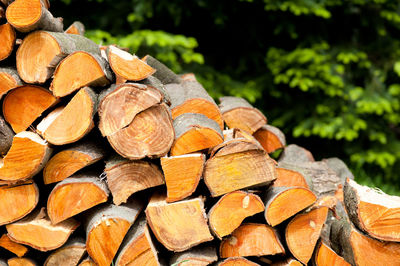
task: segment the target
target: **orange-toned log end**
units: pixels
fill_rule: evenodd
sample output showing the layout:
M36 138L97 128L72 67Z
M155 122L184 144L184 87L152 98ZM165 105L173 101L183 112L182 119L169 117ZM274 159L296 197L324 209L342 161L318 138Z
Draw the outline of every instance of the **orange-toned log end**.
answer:
M26 131L22 131L14 136L11 148L3 159L3 163L0 168L0 180L11 183L22 181L30 178L40 171L50 156L51 150L46 142L35 133Z
M319 266L350 266L351 264L345 261L342 257L337 254L327 245L322 241L320 241L316 248L315 253L314 261L314 265Z
M12 241L5 233L0 239L0 247L1 247L8 250L13 253L19 257L21 257L25 255L28 251L28 248L22 245Z
M246 259L247 258L237 257L231 257L233 258L228 258L223 261L219 263L218 262L218 266L259 266L259 264L253 262Z
M29 29L31 25L33 25L39 21L42 15L42 11L43 7L40 0L17 0L9 5L6 11L6 15L8 22L16 28L25 32L24 28L25 29Z
M105 182L101 181L95 175L77 175L64 180L57 184L51 192L47 202L47 209L49 217L53 224L57 224L75 215L91 208L99 204L107 201L109 192Z
M8 262L8 266L35 266L37 265L32 259L28 258L10 258L12 259L8 259L7 264Z
M83 36L85 32L85 27L80 21L76 21L68 27L65 31L65 33L72 34L81 35Z
M54 73L54 77L50 87L50 89L56 97L61 97L66 96L79 89L86 86L104 86L109 84L112 79L111 72L107 68L105 60L99 55L82 51L78 51L71 54L61 61ZM85 76L81 74L85 72Z
M43 266L56 266L60 265L67 266L76 266L86 252L85 242L81 239L73 239L68 241L64 246L58 249L48 256Z
M235 229L239 227L242 222L245 218L264 211L265 207L263 202L258 196L254 194L241 191L235 191L225 195L213 206L208 215L209 219L209 224L211 229L217 237L221 238L232 233Z
M79 170L96 162L100 160L104 157L105 153L103 149L94 143L90 142L83 142L73 146L58 153L50 158L43 170L43 178L45 184L49 184L61 181L68 177L72 175Z
M264 224L258 224L250 223L248 224L243 224L232 233L230 237L222 241L220 245L220 257L222 258L246 256L260 256L280 254L284 254L285 252L284 248L280 242L278 235L274 228Z
M14 223L6 225L8 235L12 241L30 246L41 251L47 251L56 249L64 244L75 229L79 226L79 222L73 219L67 220L56 225L53 226L44 209L42 209L31 214L24 219Z
M51 92L41 87L30 85L26 85L14 89L9 93L6 96L3 102L3 114L5 119L11 126L16 133L26 130L42 113L50 107L57 103L57 99L51 93Z
M209 230L205 213L203 200L199 198L189 200L185 200L173 203L169 203L165 202L166 196L156 195L152 197L145 211L148 223L157 239L169 250L177 252L184 251L203 242L214 240Z
M65 107L57 108L44 118L37 126L37 131L50 143L56 145L62 145L75 142L84 137L94 126L93 117L97 110L97 95L91 88L87 87L80 89Z
M288 247L291 252L296 259L305 264L311 259L314 249L319 238L321 233L322 228L326 220L328 213L329 208L324 206L320 207L316 207L310 211L298 214L290 221L286 229L285 236Z
M223 142L223 134L218 124L214 121L201 114L190 113L186 113L179 116L175 119L173 123L175 130L175 134L176 134L174 143L171 148L170 155L174 156L186 154L198 151L205 149L211 148Z
M296 260L292 258L288 258L282 261L275 262L270 265L274 266L302 266L303 264Z
M181 200L191 195L196 189L202 175L204 167L205 161L205 154L195 153L197 154L191 154L178 156L164 157L161 158L161 164L165 177L165 181L167 188L167 202L172 202Z
M297 213L313 204L317 199L316 195L310 190L306 188L298 187L273 187L268 190L264 200L265 206L265 218L268 224L275 226L279 224L292 216Z
M0 25L0 61L5 59L10 55L13 50L15 43L16 38L16 34L13 28L9 23L4 23L6 24Z
M283 149L286 144L285 136L284 135L282 131L275 127L268 125L264 125L253 134L253 135L266 151L267 153L271 153L279 149Z
M84 258L80 263L79 266L97 266L97 264L89 257Z
M0 66L0 98L9 91L23 84L15 68L8 67L4 68L5 67L1 68Z
M146 63L135 56L127 52L120 49L113 45L109 45L108 52L107 54L110 65L115 74L124 78L131 81L139 81L145 79L154 73L156 69L154 69Z
M113 200L114 204L119 205L126 202L130 196L136 192L161 185L165 183L164 178L162 173L156 165L150 162L137 160L133 161L116 156L109 159L106 164L105 172L107 176L107 184L113 196Z
M361 230L366 232L373 237L381 240L390 241L400 241L400 197L396 196L391 196L368 187L359 185L354 181L348 178L344 187L344 202L350 218Z
M306 180L302 174L296 171L284 168L278 167L276 169L277 177L272 186L275 187L300 187L309 188L308 184L307 184Z
M215 247L211 246L203 246L199 247L196 247L184 252L179 253L175 253L170 260L170 265L185 266L205 266L209 265L218 260L217 252Z

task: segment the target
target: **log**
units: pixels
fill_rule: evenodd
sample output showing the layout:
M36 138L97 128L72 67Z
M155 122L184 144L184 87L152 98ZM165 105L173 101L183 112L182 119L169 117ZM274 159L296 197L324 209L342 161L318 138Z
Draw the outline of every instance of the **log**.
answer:
M14 223L6 225L8 235L12 241L30 246L35 249L42 251L47 251L56 249L62 246L68 239L74 230L78 227L80 223L72 218L60 223L56 225L53 225L48 217L44 208L42 208L32 213L23 219Z
M153 87L157 89L163 96L163 101L169 106L171 105L171 101L170 97L165 88L165 87L162 82L155 77L153 76L149 76L149 77L139 82L145 85Z
M296 171L280 167L276 168L277 177L272 186L275 187L300 187L309 188L309 187L306 180L302 174Z
M132 200L126 204L119 206L108 204L92 209L87 216L85 225L86 235L86 248L89 255L95 263L101 266L106 265L110 265L120 246L127 232L138 216L143 207L143 203L136 200Z
M205 155L200 153L190 154L177 156L163 157L161 159L161 164L163 172L165 177L165 181L167 188L167 195L166 202L173 202L181 200L193 194L196 189L198 185L203 172L205 161Z
M264 224L247 223L242 225L233 232L229 238L225 239L221 242L219 251L221 258L248 256L262 256L269 255L284 254L285 252L284 248L280 242L279 237L275 229L269 226Z
M285 233L286 242L289 249L293 256L305 265L311 258L313 254L314 249L321 234L322 227L327 219L328 211L328 207L322 206L315 206L302 213L296 215L289 223L286 228Z
M183 81L179 84L168 84L164 86L171 99L171 108L172 118L175 119L179 116L186 113L197 113L205 115L206 117L215 121L219 126L222 131L224 128L224 122L220 111L214 100L210 96L204 88L199 82L195 81Z
M22 44L18 47L16 58L17 69L21 79L28 83L36 83L41 84L46 82L53 74L55 69L62 59L76 51L84 51L96 54L100 54L99 46L92 41L80 35L75 35L59 32L39 31L35 31L24 38ZM83 70L80 68L73 68L75 73L88 73L87 69L84 69L83 72L77 72ZM76 82L80 81L82 78L77 78ZM74 79L69 81L76 81Z
M52 151L47 142L43 140L40 136L33 132L23 131L14 136L11 148L3 159L3 163L0 167L0 180L9 183L17 183L29 179L39 172L44 166L48 160Z
M171 148L170 152L171 156L181 155L199 151L213 147L223 142L223 134L218 124L214 121L201 114L193 113L187 113L179 116L173 121L173 125L175 130L175 139L174 143Z
M86 257L80 262L79 266L97 266L97 264L88 256Z
M83 23L79 21L76 21L68 27L65 31L65 33L72 34L80 35L84 36L85 32L85 27Z
M195 247L189 250L180 253L176 253L171 257L169 266L170 265L183 266L205 266L217 261L218 259L217 253L215 247L211 246L204 246L200 247Z
M1 67L0 70L0 98L4 95L9 91L17 87L22 85L22 82L15 68L9 67Z
M8 266L36 266L37 264L32 259L28 258L20 258L16 257L14 258L8 259L7 264L8 262Z
M196 198L189 200L185 200L173 203L166 203L166 195L155 194L151 199L145 211L148 222L154 234L160 243L164 245L169 250L177 252L182 252L202 243L213 240L213 238L209 230L205 213L203 200L200 198Z
M154 74L156 70L140 59L138 57L120 49L114 45L110 45L106 51L109 64L111 68L116 75L117 76L121 77L126 80L133 81L138 81L143 80Z
M37 130L40 135L50 143L56 145L62 145L72 143L82 139L85 135L89 133L94 126L93 118L97 110L97 95L90 87L86 87L79 90L69 102L66 106L58 107L45 117L37 126Z
M164 177L162 173L156 165L150 162L136 160L134 162L116 155L107 160L104 172L106 173L108 186L113 196L113 201L115 205L119 205L122 203L126 203L129 197L134 193L153 187L159 186L165 183Z
M50 87L50 89L56 97L63 97L70 94L79 89L87 86L98 87L106 86L113 80L113 76L108 64L99 54L82 51L77 51L69 55L60 62L54 72L54 77ZM80 36L78 35L69 35L72 36ZM81 74L85 72L85 76Z
M55 32L59 32L63 31L63 25L62 18L54 18L52 14L48 11L48 7L40 0L16 0L7 7L6 14L7 21L16 29L21 32L28 32L39 29L52 31Z
M103 148L90 140L85 140L87 141L79 142L63 150L52 156L45 166L43 170L43 176L44 184L49 184L61 181L77 172L78 171L86 167L95 163L104 158L105 152Z
M155 69L157 70L154 74L154 76L158 79L164 84L176 83L180 83L181 82L181 78L177 75L175 73L162 63L153 57L149 55L146 55L142 60L148 64L150 66Z
M9 92L4 99L2 108L5 120L10 124L15 133L18 133L26 130L37 118L41 116L44 111L53 106L59 101L51 93L51 92L41 87L32 85L25 85L16 88Z
M4 119L0 114L0 139L1 137L0 146L0 156L4 156L9 150L11 148L14 135L14 133L7 123L6 123Z
M229 128L238 128L243 130L251 134L255 132L260 128L267 123L266 117L257 109L248 103L245 99L231 96L221 97L219 106L224 120L226 124Z
M251 216L264 211L265 207L260 197L252 193L241 191L235 191L224 195L211 209L208 214L210 228L217 237L221 239L221 238L230 234L237 228L238 228L244 219Z
M91 174L79 174L68 178L62 181L55 186L48 197L47 206L47 212L52 224L56 224L76 215L97 205L107 201L109 193L106 183L98 178L97 175Z
M9 57L13 51L16 39L16 34L14 28L9 24L11 23L4 23L6 24L0 25L0 61L1 61Z
M276 262L271 264L273 266L302 266L303 264L296 260L292 258L288 258L285 260Z
M14 242L6 235L8 234L3 234L1 238L0 239L0 247L4 248L13 253L19 257L23 257L28 251L28 248L20 244Z
M337 254L326 244L322 241L319 241L316 247L316 248L313 261L313 265L318 266L349 266L352 265L345 261L342 257Z
M56 266L60 265L67 266L76 266L86 252L85 243L83 239L77 238L76 239L72 239L68 241L65 245L55 251L48 256L43 266Z
M264 216L268 224L274 227L279 224L301 211L310 206L316 202L317 198L314 193L310 190L306 188L300 187L271 187L267 192L264 199L265 209Z
M354 176L343 161L338 158L334 157L330 158L324 159L322 161L326 163L332 170L336 172L336 174L340 177L342 185L343 184L344 184L347 178L354 180Z
M362 231L379 240L400 242L400 197L388 195L381 191L375 190L371 188L357 184L354 180L347 179L344 188L344 201L350 220Z
M266 151L267 153L271 153L284 148L286 145L286 141L285 136L282 131L278 128L270 125L264 125L256 131L253 135Z
M287 146L286 146L283 151L279 159L279 163L301 164L302 163L314 162L315 160L311 152L302 147L299 146L295 144L291 144Z
M218 266L259 266L259 264L253 262L246 259L247 258L237 257L231 257L233 258L228 258L219 263L218 262Z
M121 246L120 251L117 256L115 260L115 266L136 265L156 266L160 265L158 258L157 251L153 243L148 227L145 215L140 215L128 232Z
M39 190L35 183L29 183L16 186L0 186L0 201L2 204L2 208L0 208L0 225L8 224L18 220L24 217L30 213L36 206L38 202L39 198Z
M196 77L194 73L187 73L179 75L182 81L197 81Z

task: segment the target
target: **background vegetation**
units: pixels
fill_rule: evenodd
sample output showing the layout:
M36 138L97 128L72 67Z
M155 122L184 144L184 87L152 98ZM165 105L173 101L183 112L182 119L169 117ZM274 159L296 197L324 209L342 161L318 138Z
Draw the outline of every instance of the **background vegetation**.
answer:
M86 34L98 43L116 43L141 56L149 53L163 61L177 72L194 72L213 97L226 94L244 97L264 112L270 123L279 127L285 132L289 143L296 143L310 149L317 158L337 156L347 161L359 182L373 186L377 186L390 193L400 194L400 42L400 1L380 0L231 0L199 0L195 1L173 0L166 1L146 0L94 0L90 1L72 0L52 0L52 12L64 18L66 26L76 20L82 21L89 30Z

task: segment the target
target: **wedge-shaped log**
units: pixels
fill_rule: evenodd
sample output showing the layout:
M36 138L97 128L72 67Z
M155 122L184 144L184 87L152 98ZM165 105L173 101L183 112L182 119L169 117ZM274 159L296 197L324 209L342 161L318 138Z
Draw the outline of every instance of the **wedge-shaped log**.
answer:
M171 148L170 154L173 156L181 155L203 150L206 149L211 148L223 142L223 134L218 124L214 121L201 114L193 113L186 113L176 117L173 123L175 130L175 139L174 143Z
M86 252L85 244L84 240L79 238L75 238L70 240L63 246L52 253L48 256L43 266L56 266L60 265L67 266L76 266Z
M78 51L69 55L61 61L54 72L54 77L50 87L50 89L56 97L62 97L70 94L79 89L87 86L100 87L110 84L113 79L113 77L107 62L99 54L83 51ZM81 37L78 35L69 35L72 36L76 36ZM81 74L85 72L85 76Z
M285 252L284 248L280 242L278 235L274 228L264 224L247 223L242 225L233 232L229 238L223 240L220 245L220 257L222 258L246 256L262 256L269 255L284 254Z
M326 244L322 241L321 241L317 244L314 256L313 265L318 266L350 266L350 263L346 262L342 257L337 254Z
M158 79L164 84L176 83L180 83L181 82L181 78L177 75L175 73L162 63L153 57L149 55L146 55L142 60L148 64L150 66L155 69L157 70L154 74L154 76Z
M48 215L53 224L56 224L76 215L97 205L107 201L109 193L106 183L100 180L96 175L90 174L80 174L68 178L62 181L55 186L49 196L47 203L47 209Z
M286 146L286 141L285 136L282 131L278 128L270 125L264 125L253 134L254 136L257 140L263 147L266 151L267 153L271 153Z
M293 164L300 163L314 162L315 160L311 152L306 149L295 144L291 144L287 146L286 146L283 151L279 159L280 164L281 163L288 163Z
M277 187L300 187L309 188L309 187L306 180L302 174L296 171L284 168L278 167L276 169L277 174L277 178L274 182L272 186Z
M97 264L101 266L109 266L117 252L127 232L138 216L143 207L143 203L135 200L133 200L128 203L120 206L110 204L106 204L100 207L94 209L88 214L85 226L86 232L86 248L89 255L94 261Z
M84 24L79 21L76 21L68 27L65 31L65 33L72 34L80 35L84 36L85 31L85 27Z
M79 90L65 107L59 107L46 116L37 126L37 131L50 143L56 145L62 145L72 143L77 141L84 137L94 126L93 117L97 110L97 95L91 88L86 87Z
M22 85L22 82L20 78L16 69L11 67L1 67L0 70L0 98L9 91L17 87ZM0 46L1 48L1 43Z
M137 160L133 161L126 159L116 155L107 160L104 172L106 173L108 186L113 196L113 201L116 206L126 202L131 195L139 191L164 184L165 182L163 174L156 165L150 162Z
M287 245L290 251L296 259L305 264L310 260L313 254L314 249L320 236L322 228L327 218L328 212L328 207L322 206L315 206L304 212L296 215L289 223L286 228L285 235Z
M8 23L4 23L6 24L0 25L0 61L5 59L9 57L12 52L13 51L16 39L16 34L14 28Z
M161 159L162 170L163 170L165 177L165 181L167 188L167 202L173 202L181 200L191 195L196 189L198 185L203 172L205 161L205 155L200 153L196 153L194 154L190 154L177 156L163 157Z
M82 36L58 32L42 31L35 31L24 38L22 43L17 51L16 59L18 72L22 80L28 83L44 83L52 76L55 69L62 59L68 55L76 51L84 51L96 54L100 54L99 46L92 41ZM88 73L87 69L85 69L82 73ZM78 70L74 69L73 73Z
M210 228L217 237L221 239L221 238L230 234L237 228L238 228L244 219L257 213L264 211L265 207L261 199L255 194L242 191L235 191L224 195L211 209L208 215Z
M200 83L196 81L182 81L182 84L169 84L165 85L166 90L169 95L171 99L171 106L172 118L174 119L183 114L188 113L197 113L205 115L206 117L215 121L223 131L224 127L224 122L220 111L214 100L210 96Z
M244 99L230 96L220 97L220 104L219 106L224 120L226 124L229 128L238 128L243 130L251 134L255 132L260 128L267 123L267 119L259 110L255 108Z
M22 245L12 241L7 235L8 234L4 234L0 239L0 247L1 247L8 250L13 253L19 257L21 257L25 255L28 251L28 248Z
M63 150L52 156L45 166L43 170L43 179L45 184L49 184L61 181L68 177L72 175L83 168L99 161L105 156L105 152L100 145L90 141L84 141L75 144Z
M121 246L120 251L115 260L115 266L136 265L141 265L156 266L160 265L158 258L157 251L152 241L145 216L146 215L140 215L128 232Z
M45 1L37 0L16 0L7 7L6 14L7 21L15 28L19 31L24 32L29 32L37 29L50 30L48 31L61 32L63 29L63 24L61 18L54 18L52 14L47 10L48 6L45 5Z
M400 197L396 196L391 196L368 187L359 185L354 180L347 179L344 188L344 201L348 215L353 223L360 229L376 239L400 242Z
M2 137L1 136L0 147L0 156L4 156L9 150L11 148L14 135L14 133L12 129L10 127L5 121L3 117L0 114L0 134Z
M25 85L16 88L9 92L4 99L3 104L3 114L5 119L11 126L14 132L18 133L24 131L46 110L57 103L57 99L52 95L50 91L38 86L29 85Z
M194 265L199 266L204 266L209 265L218 260L217 252L215 247L211 246L202 246L200 247L195 247L189 250L180 253L176 253L171 257L169 266L170 265L185 266L190 266Z
M177 252L184 251L203 242L214 240L209 230L205 213L203 200L198 198L171 203L166 202L166 196L158 194L154 194L145 211L148 222L154 234L160 243L161 243L169 250Z
M318 199L315 195L311 190L301 187L273 187L268 190L264 199L265 206L265 210L264 215L266 220L268 224L274 227L299 212L312 205Z
M36 262L29 258L23 258L25 257L20 258L17 257L8 259L6 266L7 265L10 266L35 266L37 265Z
M6 225L8 235L12 241L30 246L41 251L47 251L56 249L60 247L64 244L75 229L79 226L79 222L73 219L67 220L56 225L53 225L48 217L44 208L37 210L18 222Z
M247 258L237 257L231 257L233 258L228 258L219 263L218 262L218 266L259 266L259 264L253 262L246 259Z
M15 135L13 139L12 146L3 160L3 163L0 168L0 180L10 183L16 183L30 178L40 171L49 159L51 152L47 142L43 140L40 136L32 132L24 131Z

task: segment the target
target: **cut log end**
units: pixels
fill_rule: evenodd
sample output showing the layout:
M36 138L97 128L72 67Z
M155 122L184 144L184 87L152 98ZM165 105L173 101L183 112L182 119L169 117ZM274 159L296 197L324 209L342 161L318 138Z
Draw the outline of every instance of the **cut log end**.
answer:
M11 258L10 260L9 258L7 262L8 266L37 266L37 265L32 259L26 258Z
M86 252L85 243L83 240L79 239L73 239L68 242L62 247L53 252L51 255L49 255L44 264L44 266L59 266L57 265L73 266L78 265L79 262L83 256Z
M231 257L233 258L228 258L219 263L218 262L218 266L261 266L258 264L253 262L246 259L247 258L235 257Z
M170 261L170 265L185 266L205 266L209 265L218 260L216 249L213 247L207 246L203 246L205 247L196 247L184 252L179 253L175 253L172 257Z
M286 146L286 142L284 134L277 128L269 125L264 125L253 134L253 135L266 151L267 153L271 153L283 148Z
M309 188L308 184L307 184L306 180L302 174L296 171L279 167L276 168L277 175L277 179L274 181L273 186L276 187L300 187Z
M85 32L85 27L80 21L76 21L68 27L65 31L65 33L72 34L82 35L83 36Z
M0 98L9 91L23 84L20 78L16 69L12 68L8 67L10 68L0 68ZM1 48L1 43L0 46Z
M320 241L316 248L314 260L314 265L319 266L326 266L330 265L339 266L350 266L351 264L345 261L342 257L337 254L327 245L324 242Z
M4 23L6 24L0 25L0 61L5 59L9 57L12 52L14 48L16 38L16 34L13 28L9 23Z
M1 247L8 250L13 253L19 257L21 257L25 255L28 251L28 248L20 244L14 242L6 235L8 234L4 234L0 239L0 247Z

